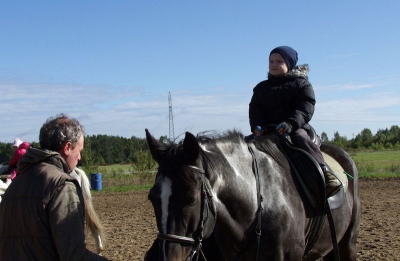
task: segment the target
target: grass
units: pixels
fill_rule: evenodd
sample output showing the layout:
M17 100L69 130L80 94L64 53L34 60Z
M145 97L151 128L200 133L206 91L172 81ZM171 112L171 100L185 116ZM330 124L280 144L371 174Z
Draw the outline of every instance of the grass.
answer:
M114 192L137 191L145 191L150 189L154 181L156 173L155 171L134 171L132 166L128 164L127 165L113 164L115 165L101 166L95 171L102 173L102 192ZM360 178L379 178L400 177L400 151L358 151L350 153L357 166ZM90 172L85 169L90 179ZM101 191L96 191L93 193L101 193Z
M354 152L351 155L357 166L359 173L360 178L377 178L396 177L400 177L400 151L360 151Z
M134 171L132 166L128 164L128 165L113 164L113 165L104 166L100 166L94 171L83 168L87 174L90 180L91 173L102 173L102 191L107 192L115 192L134 191L138 191L149 190L154 182L156 171Z
M148 185L128 186L110 187L106 187L101 190L103 191L96 191L93 193L111 192L119 192L136 191L147 191L152 187L152 183Z

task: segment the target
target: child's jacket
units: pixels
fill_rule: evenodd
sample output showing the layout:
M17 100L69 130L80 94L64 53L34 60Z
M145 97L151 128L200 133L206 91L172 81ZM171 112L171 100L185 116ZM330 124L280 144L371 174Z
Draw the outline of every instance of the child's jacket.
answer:
M257 84L253 91L253 95L249 105L249 118L252 132L256 126L266 126L270 124L278 124L282 122L288 122L292 127L293 132L310 121L314 112L315 100L315 96L312 85L308 80L308 65L302 65L296 67L282 77L276 77L269 75L268 79Z

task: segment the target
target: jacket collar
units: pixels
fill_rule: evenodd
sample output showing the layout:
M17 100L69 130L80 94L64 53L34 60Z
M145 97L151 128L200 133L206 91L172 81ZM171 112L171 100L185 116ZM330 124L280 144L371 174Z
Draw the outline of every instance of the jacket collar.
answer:
M62 170L63 172L68 173L70 172L68 165L62 157L58 152L30 147L20 160L18 163L18 171L21 173L25 172L31 165L36 163L43 162L50 163L48 164L54 165Z

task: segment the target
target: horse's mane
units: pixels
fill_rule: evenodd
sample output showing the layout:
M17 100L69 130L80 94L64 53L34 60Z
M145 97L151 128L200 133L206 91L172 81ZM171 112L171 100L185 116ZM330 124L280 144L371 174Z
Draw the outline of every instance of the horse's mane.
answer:
M196 137L200 144L204 144L204 145L208 144L212 146L218 142L225 142L238 143L243 141L244 137L244 136L241 132L234 129L233 130L229 130L221 133L220 132L212 131L207 131L199 133L198 133Z
M257 149L266 153L274 159L279 165L283 166L287 166L287 161L285 157L279 149L279 144L281 140L275 133L270 133L263 136L257 138L250 141L254 144ZM200 144L207 144L212 146L219 142L230 142L236 144L240 144L240 142L244 142L244 136L241 132L234 129L235 130L229 130L223 133L219 133L214 131L208 132L203 132L197 135L197 139L199 140Z
M216 148L219 142L238 144L245 143L244 136L240 131L234 129L223 132L209 131L198 133L196 137L200 145L200 155L203 159L205 164L204 169L213 169L213 160L211 160L210 155L201 147L206 147L209 149ZM198 180L192 175L185 175L187 172L187 163L185 160L183 149L183 139L178 143L173 143L166 145L164 152L163 159L164 164L174 169L173 173L177 173L176 177L171 177L181 179L185 185L192 188L198 184ZM254 144L257 149L269 155L281 166L287 166L287 161L285 157L279 149L280 138L274 134L269 134L249 141ZM214 154L212 158L216 158Z

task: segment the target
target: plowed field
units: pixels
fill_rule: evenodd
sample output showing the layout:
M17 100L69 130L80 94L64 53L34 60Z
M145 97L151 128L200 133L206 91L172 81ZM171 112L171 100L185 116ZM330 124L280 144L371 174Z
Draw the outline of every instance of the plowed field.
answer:
M147 199L147 192L130 192L110 193L98 192L93 194L94 205L105 228L106 237L104 256L113 260L143 260L144 255L152 243L155 238L156 232L155 220L151 204ZM400 179L369 179L371 180L360 180L360 186L362 206L362 218L359 238L358 241L358 260L400 260ZM92 239L88 236L88 247L94 251L94 244Z

